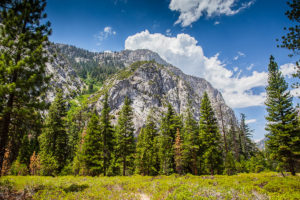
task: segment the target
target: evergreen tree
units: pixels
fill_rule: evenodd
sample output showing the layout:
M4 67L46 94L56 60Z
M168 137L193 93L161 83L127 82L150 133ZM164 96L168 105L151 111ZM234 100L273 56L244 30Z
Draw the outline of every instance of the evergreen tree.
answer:
M145 128L142 128L138 136L137 140L136 149L136 153L135 162L136 172L139 174L145 175L149 175L147 171L147 165L150 163L147 163L148 159L146 158L149 158L147 154L147 144L145 139L146 135L144 129Z
M176 171L178 174L182 174L183 170L183 156L182 158L183 151L182 146L183 146L180 134L179 129L177 129L175 141L174 148L174 156Z
M300 5L299 0L291 0L287 1L287 3L290 8L290 10L286 11L285 14L292 23L290 23L294 25L288 28L284 27L284 30L288 31L285 35L281 37L282 41L281 45L277 45L277 47L285 48L292 51L293 52L288 55L291 57L300 55L300 29L299 25L300 19ZM299 60L295 63L296 65L296 69L297 69L296 73L293 74L293 77L300 79L300 64ZM295 88L300 88L300 84L299 80L291 86Z
M244 157L248 159L252 156L254 156L256 151L256 147L254 143L253 143L251 139L252 135L252 131L246 123L246 118L245 114L242 113L239 127L239 141L240 145L239 150L240 148L240 153L244 155Z
M300 134L299 125L297 120L297 116L295 110L292 105L292 97L287 90L288 86L275 61L273 56L270 56L270 62L268 68L269 72L268 79L268 86L266 87L267 93L267 99L265 103L267 107L268 116L267 114L266 119L268 122L266 128L268 132L267 137L270 139L267 143L269 149L271 153L271 157L276 160L281 164L287 167L290 172L295 176L295 168L297 160L300 154Z
M161 174L169 175L169 174L173 173L175 169L174 160L174 152L173 145L175 141L175 137L177 129L181 129L182 125L180 117L176 115L176 114L171 104L168 104L168 108L167 113L164 114L161 121L161 135L159 139L159 143L160 147L159 148L160 168Z
M84 169L85 169L87 174L90 175L94 176L98 175L103 172L103 139L100 131L99 122L99 118L97 114L98 113L93 113L87 127L86 134L83 139L82 150L80 158L83 163Z
M300 48L300 42L299 44L300 36L300 30L299 26L300 18L300 7L299 0L289 0L291 1L287 1L287 3L289 6L291 10L286 11L285 14L293 23L291 24L295 25L288 28L285 27L284 30L287 30L288 32L286 35L282 36L282 44L277 46L282 48L286 48L292 51L293 53L289 56L298 55L300 54L299 50ZM298 67L300 66L298 65L297 65Z
M122 108L119 116L116 131L116 153L118 158L119 158L118 162L121 166L120 167L122 170L122 174L124 177L127 173L128 174L132 173L134 161L135 145L134 133L133 114L132 108L130 105L130 98L126 97Z
M28 135L24 135L19 152L18 159L20 163L25 164L27 165L25 166L29 166L30 162L30 158L32 153L31 151L32 149L30 145L30 142L28 138Z
M202 143L202 147L204 148L204 152L202 153L204 161L205 167L205 171L211 174L212 175L214 175L216 171L219 173L222 167L222 153L220 145L221 136L218 129L217 121L213 112L209 98L206 92L205 92L203 96L200 109L200 113L201 113L199 125L200 133L200 139Z
M44 99L39 97L45 93L48 78L45 74L45 64L47 60L44 47L48 44L48 35L51 33L49 21L42 25L41 20L46 19L46 14L42 14L46 5L45 0L23 0L21 1L14 0L1 2L0 15L1 24L0 27L0 42L1 46L0 51L0 172L3 163L5 148L7 148L9 137L13 137L14 131L11 126L17 123L19 128L30 128L32 123L36 123L32 116L45 107ZM19 138L23 138L22 134ZM13 148L18 144L14 144Z
M236 174L237 170L236 168L234 156L233 157L232 152L229 151L226 156L225 163L225 174L229 175L233 175Z
M184 167L189 171L186 172L189 172L195 175L199 175L198 174L199 149L200 142L199 139L199 130L198 125L196 121L193 116L190 105L189 105L187 109L186 114L184 125L184 134L183 155L183 163Z
M56 96L50 107L48 115L45 123L45 127L40 137L41 157L42 167L54 167L48 172L44 170L45 174L52 174L52 173L56 174L60 172L66 164L68 149L67 150L68 144L68 136L66 130L66 114L67 110L66 105L66 101L63 97L62 91L60 88L57 92ZM53 165L54 166L45 166L48 165Z
M227 141L228 143L229 151L231 151L231 155L235 157L233 158L238 161L239 160L240 152L241 154L240 148L240 144L238 135L238 131L236 129L233 119L230 119L230 128L227 135L228 139Z
M108 102L108 94L106 93L104 98L103 107L103 108L101 112L100 123L100 132L102 139L101 138L103 149L103 172L105 176L107 173L107 169L109 168L112 154L113 153L114 145L114 141L113 143L114 137L114 130L110 120L111 119L110 112L110 108Z
M136 150L136 158L135 162L137 170L137 174L138 173L145 175L157 175L159 170L158 149L158 140L157 142L158 131L154 120L152 111L151 111L148 116L147 118L145 127L141 129L141 131L138 137L137 145Z

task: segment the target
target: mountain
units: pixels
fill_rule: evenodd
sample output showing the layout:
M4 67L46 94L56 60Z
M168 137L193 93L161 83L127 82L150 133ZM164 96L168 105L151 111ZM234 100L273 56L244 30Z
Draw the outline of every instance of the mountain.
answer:
M162 59L161 59L159 55L149 50L139 50L137 51L125 50L118 52L101 52L97 53L88 51L74 46L62 44L54 44L55 48L60 50L60 52L68 61L76 72L81 78L86 80L91 83L101 83L105 80L112 74L114 74L118 71L130 65L134 62L139 61L147 61L154 60L159 63L165 65L170 65Z
M62 55L60 48L55 45L50 45L47 49L47 55L49 60L50 61L46 63L46 74L52 76L50 81L49 86L50 87L47 93L47 100L51 102L55 99L56 88L60 88L63 89L65 95L70 97L74 97L82 93L85 88L86 88L86 84L83 81L78 75L74 69L74 67L70 61L63 53Z
M162 112L166 111L166 106L169 102L174 108L177 113L184 114L190 102L194 111L194 116L198 121L200 114L200 109L201 99L205 90L209 96L221 129L222 125L220 107L222 110L223 120L225 128L229 125L230 119L236 120L233 110L226 105L221 93L217 90L208 82L205 79L184 74L181 70L164 61L158 54L151 51L143 49L139 50L126 50L118 52L108 52L94 53L68 45L58 44L54 45L58 55L55 60L54 65L59 73L56 78L60 80L56 83L68 83L72 85L66 85L66 88L78 89L76 93L80 93L86 86L84 82L88 80L99 81L103 83L102 87L96 92L90 96L87 102L89 110L96 109L100 114L102 107L103 94L107 91L109 95L109 102L112 114L116 117L113 121L113 124L117 122L119 112L123 104L124 99L127 95L131 100L133 109L136 134L143 125L151 108L156 119L160 119ZM69 80L74 80L74 82L63 81L70 75L74 76ZM64 66L61 70L58 66ZM106 73L108 69L110 73Z
M205 91L207 92L211 100L213 108L217 116L220 127L221 127L221 116L219 110L221 104L225 126L227 126L231 118L235 119L233 111L225 103L220 92L213 88L210 83L209 83L203 79L183 74L180 70L172 66L164 66L159 64L154 61L145 62L141 61L133 64L108 79L100 90L89 98L94 100L90 102L90 107L95 108L100 113L102 106L103 94L107 91L109 95L109 102L112 114L117 117L113 121L113 123L117 123L118 114L123 104L125 97L127 96L131 99L134 115L133 119L135 126L136 133L138 133L140 129L144 124L147 116L152 108L153 114L158 121L161 117L162 112L166 111L168 102L172 105L176 112L180 114L184 114L190 102L194 110L194 115L196 119L199 119L200 113L200 105L202 96Z

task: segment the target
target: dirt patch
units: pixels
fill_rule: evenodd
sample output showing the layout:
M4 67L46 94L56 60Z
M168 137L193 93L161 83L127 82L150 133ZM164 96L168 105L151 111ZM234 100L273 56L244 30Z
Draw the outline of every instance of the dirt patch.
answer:
M138 195L140 196L140 200L150 200L150 198L147 194L143 193L139 193Z

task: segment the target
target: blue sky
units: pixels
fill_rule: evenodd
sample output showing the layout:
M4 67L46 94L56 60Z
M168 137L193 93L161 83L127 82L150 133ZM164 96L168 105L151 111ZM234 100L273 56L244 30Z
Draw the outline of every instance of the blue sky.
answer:
M242 112L246 114L250 127L255 130L253 139L261 139L265 133L264 129L266 112L263 103L265 97L266 73L270 55L272 54L285 75L289 83L294 82L289 76L293 69L293 64L298 58L288 58L288 51L277 47L276 39L285 34L283 27L292 25L283 12L289 9L285 0L214 0L210 1L202 0L74 0L48 0L46 11L49 20L52 24L53 33L49 40L55 42L69 44L92 51L103 51L107 50L116 51L127 49L147 48L160 54L164 59L178 67L186 73L202 77L211 82L213 86L221 91L228 105L234 108L237 116ZM295 97L295 104L300 101Z

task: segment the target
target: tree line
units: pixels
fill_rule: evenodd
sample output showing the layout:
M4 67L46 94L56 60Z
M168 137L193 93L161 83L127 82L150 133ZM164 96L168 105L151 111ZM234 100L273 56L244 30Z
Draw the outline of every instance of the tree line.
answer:
M101 113L91 112L89 121L79 137L75 152L70 153L69 139L66 116L67 112L67 104L60 90L50 108L42 133L38 138L40 149L38 153L24 149L28 143L25 139L18 158L14 163L11 172L16 174L24 172L28 169L35 174L46 175L72 174L77 175L105 175L109 176L138 174L147 175L169 175L173 173L184 174L189 173L197 175L206 174L232 174L248 170L238 166L242 159L246 165L246 160L254 156L258 151L251 139L251 132L246 124L244 114L238 127L233 123L227 132L226 137L229 144L228 151L225 153L223 142L213 110L207 92L203 95L201 106L201 115L198 123L195 119L190 105L183 116L177 114L170 103L167 107L167 111L163 113L159 123L153 118L153 111L150 112L144 125L139 132L138 137L134 136L133 112L129 98L125 97L123 106L120 111L116 126L112 126L108 97L107 93L104 98ZM28 161L24 162L20 159L26 157Z

